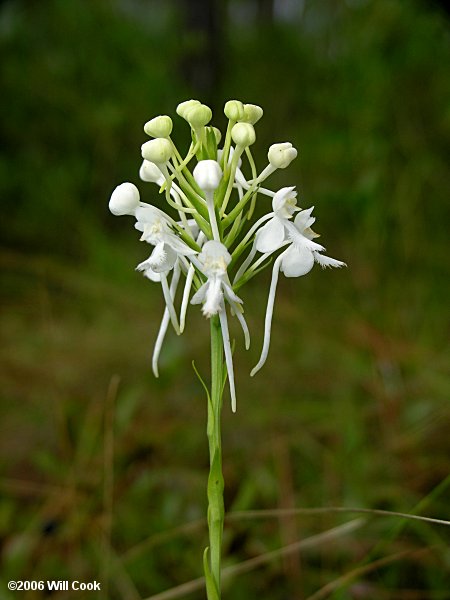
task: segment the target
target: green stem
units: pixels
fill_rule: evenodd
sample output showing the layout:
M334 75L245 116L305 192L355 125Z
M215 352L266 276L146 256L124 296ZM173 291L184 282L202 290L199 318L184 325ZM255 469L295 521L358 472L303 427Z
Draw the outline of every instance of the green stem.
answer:
M219 318L215 315L211 320L211 392L208 402L208 415L207 430L210 458L210 469L207 488L208 506L209 552L209 565L207 558L205 562L205 576L207 580L207 600L219 600L221 596L220 587L221 561L221 551L224 517L224 503L223 498L224 482L222 472L221 432L221 415L224 369L222 333Z

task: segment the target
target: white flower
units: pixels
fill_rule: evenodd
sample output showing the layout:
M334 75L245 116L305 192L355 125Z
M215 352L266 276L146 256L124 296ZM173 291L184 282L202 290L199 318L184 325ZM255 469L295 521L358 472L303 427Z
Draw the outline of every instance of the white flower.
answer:
M220 243L220 235L218 227L214 204L214 192L218 187L222 178L222 171L218 161L208 159L199 161L194 169L193 174L195 180L198 185L203 191L205 195L211 228L214 240Z
M149 258L138 265L137 270L143 272L144 276L152 280L161 282L164 297L173 326L178 335L181 332L167 281L167 273L173 269L179 257L196 255L196 251L192 249L175 234L170 228L170 218L157 208L150 205L144 205L135 210L136 221L135 228L142 232L141 240L149 243L155 246Z
M168 306L166 305L155 344L152 359L152 368L156 377L158 377L158 361L171 316L171 312ZM186 274L186 279L181 306L179 323L180 333L184 331L186 315L190 292L195 271L193 264L189 264ZM185 270L186 266L181 260L177 260L174 265L173 274L169 290L172 305L177 290L182 266ZM198 226L193 219L185 222L189 229L190 234L196 237L197 244L201 246L204 240L204 234L198 230ZM161 274L153 271L150 265L144 272L145 276L154 281L161 281ZM180 222L179 225L184 225Z
M210 240L203 246L202 251L194 261L207 278L206 282L201 286L191 300L192 305L203 303L202 313L208 318L218 314L221 325L225 358L228 374L232 407L234 413L236 409L236 399L233 364L227 317L224 300L227 300L243 328L247 349L249 345L249 332L241 309L242 300L234 293L228 280L227 267L231 260L231 256L223 244L214 240Z
M311 238L304 236L302 230L297 228L290 220L295 212L300 210L296 205L296 201L297 194L294 190L294 187L286 187L279 190L275 195L272 202L273 216L256 234L255 246L258 251L264 253L271 253L282 247L288 241L293 241L297 239L299 243L308 246L311 250L315 250L319 251L324 249L322 246L312 241Z
M145 276L154 281L159 280L154 274L166 273L173 268L178 257L177 253L172 246L165 242L161 242L156 245L149 258L139 264L135 269L139 271L143 271ZM146 272L150 270L150 274Z
M161 171L158 166L154 163L144 159L140 168L139 173L140 178L144 181L158 184L159 186L163 185L165 179Z
M223 308L224 289L235 302L243 303L233 292L230 285L226 282L227 272L227 266L231 261L231 256L223 244L214 240L210 240L203 246L202 251L198 256L201 271L208 277L207 282L203 284L193 297L190 303L195 304L203 303L202 313L208 318L220 312Z
M288 277L297 277L305 274L310 271L315 261L323 267L338 267L347 266L344 262L322 255L320 251L325 250L321 245L319 250L311 245L311 240L318 235L312 231L311 226L316 220L311 215L314 207L299 212L294 221L294 226L299 234L293 235L290 231L290 237L293 243L282 254L283 258L280 267L281 271Z
M202 160L198 162L193 171L193 175L196 182L203 191L214 192L218 187L222 178L222 171L218 162L214 160L208 159L206 160Z
M258 363L251 372L252 377L264 364L268 355L270 343L271 325L279 272L281 270L286 277L298 277L307 274L312 268L315 261L323 267L340 267L347 266L344 262L322 255L320 251L325 249L316 244L320 249L316 249L309 244L315 244L310 240L317 235L309 227L316 221L311 215L313 207L298 213L293 224L296 234L294 235L290 232L291 245L279 255L274 263L265 319L265 329L262 353Z
M133 183L126 182L116 187L111 195L109 203L109 208L112 214L116 216L129 215L134 215L135 211L140 204L140 196L137 188Z
M269 213L257 221L250 231L257 230L254 242L251 251L236 273L234 282L238 281L244 274L253 260L258 250L262 255L251 268L254 268L263 262L274 252L290 242L298 238L298 242L307 246L312 250L321 251L323 247L305 236L300 232L290 220L295 212L300 210L297 206L297 193L294 186L282 188L274 195L272 202L273 212ZM269 221L261 227L259 226L265 221Z
M166 305L163 315L154 348L152 358L152 369L155 377L159 377L158 364L159 357L162 347L167 330L169 322L171 318L169 309ZM176 262L173 275L169 290L169 292L173 305L173 300L176 293L180 275L180 269L179 262Z
M166 138L156 138L142 144L141 149L141 154L143 158L158 165L165 165L173 155L173 148L171 142Z
M162 211L151 205L142 205L135 210L136 223L135 228L142 232L141 241L145 241L155 246L164 242L170 246L179 254L187 256L196 253L171 230L170 225L174 221Z

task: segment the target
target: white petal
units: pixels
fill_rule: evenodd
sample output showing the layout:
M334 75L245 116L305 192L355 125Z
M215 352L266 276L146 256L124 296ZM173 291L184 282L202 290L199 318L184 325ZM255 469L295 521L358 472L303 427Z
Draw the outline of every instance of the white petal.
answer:
M168 222L170 218L163 216L163 212L151 205L141 205L136 209L135 214L136 218L139 223L149 223L153 224L157 220L165 221Z
M164 182L164 178L160 170L157 165L149 161L144 159L139 171L139 176L143 181L148 182L156 183L161 186Z
M170 271L174 266L177 259L177 254L172 247L165 243L162 242L156 245L148 261L150 268L156 273L161 273Z
M230 263L232 259L225 245L220 242L213 240L209 240L203 245L202 250L198 257L202 263L206 263L209 261L214 261L223 259L225 267Z
M209 283L206 293L205 301L202 308L202 312L205 317L208 318L220 312L222 308L223 302L222 281L218 278L212 278Z
M307 274L312 268L314 264L314 254L306 247L296 247L293 243L285 252L281 264L281 270L285 275L287 277L298 277Z
M225 282L223 282L224 291L227 298L229 300L236 303L241 304L243 303L242 299L237 296L229 284Z
M278 191L273 198L272 202L272 206L274 213L278 216L282 218L290 218L296 209L296 201L297 193L294 186L282 188Z
M313 255L314 255L314 259L322 266L322 268L330 267L334 267L339 268L347 265L343 262L323 255L318 252L314 252Z
M248 187L247 184L247 182L242 172L239 168L236 168L235 179L236 183L240 186L244 187Z
M150 260L151 256L149 258L142 262L137 265L136 270L140 272L143 272L143 275L152 281L159 282L160 282L161 278L159 273L154 272L151 266Z
M188 256L196 254L196 251L191 248L184 242L173 233L171 232L167 232L163 234L164 241L171 246L174 251L185 256Z
M292 222L286 221L285 226L288 230L290 240L298 247L304 247L308 248L312 251L321 251L326 249L319 244L309 239L298 230Z
M256 240L255 244L258 251L264 253L269 252L273 252L281 246L285 238L285 230L283 222L275 216L259 230L256 235Z
M132 183L126 182L116 187L111 196L109 203L109 208L112 213L117 216L122 215L134 215L136 210L139 206L140 200L139 192L136 186Z
M294 223L298 230L303 233L304 228L305 229L314 223L315 219L310 216L314 208L313 206L308 209L302 210L295 216Z
M205 283L204 283L194 295L192 298L190 303L194 305L202 303L205 300L207 289L209 285L209 281Z
M161 282L161 275L162 274L154 272L150 267L146 269L145 269L143 273L144 276L150 280L154 282Z

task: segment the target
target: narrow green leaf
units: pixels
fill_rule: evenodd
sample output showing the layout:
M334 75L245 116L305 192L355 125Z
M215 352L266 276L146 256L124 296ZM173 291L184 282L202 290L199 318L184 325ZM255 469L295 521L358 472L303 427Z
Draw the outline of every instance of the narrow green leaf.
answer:
M208 600L221 600L215 583L212 576L209 565L209 560L208 555L209 551L209 547L206 547L203 556L203 563L205 578L207 597Z

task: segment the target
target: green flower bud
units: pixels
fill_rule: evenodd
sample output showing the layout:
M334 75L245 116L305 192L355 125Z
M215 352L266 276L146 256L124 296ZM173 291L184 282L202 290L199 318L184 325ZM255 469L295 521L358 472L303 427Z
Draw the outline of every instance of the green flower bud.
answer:
M227 118L233 121L241 121L244 117L244 106L242 102L235 100L231 100L226 103L224 109L224 113Z
M222 134L220 130L216 127L210 127L209 129L214 133L217 146L220 142L222 137Z
M212 117L212 113L211 109L207 106L203 104L199 104L191 107L186 110L183 117L191 126L195 130L203 127L209 123Z
M244 104L244 116L241 120L245 122L249 123L253 125L260 120L263 115L263 110L260 106L252 104Z
M187 110L194 106L202 104L197 100L188 100L183 102L178 105L176 111L178 115L185 119L186 119L186 114Z
M254 129L252 124L247 123L238 123L233 126L231 131L231 135L234 142L236 146L245 147L252 145L255 141L256 137Z
M147 122L144 126L144 130L146 134L154 138L168 138L172 131L173 124L171 118L165 115L163 116L158 116L154 118Z
M270 165L276 168L285 168L295 159L297 155L297 151L289 141L285 143L280 143L271 145L268 152L268 158Z
M173 147L169 140L165 138L156 138L156 139L148 141L141 146L141 153L143 158L158 165L166 163L172 156L173 152Z

